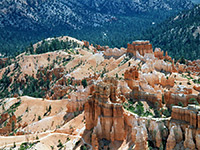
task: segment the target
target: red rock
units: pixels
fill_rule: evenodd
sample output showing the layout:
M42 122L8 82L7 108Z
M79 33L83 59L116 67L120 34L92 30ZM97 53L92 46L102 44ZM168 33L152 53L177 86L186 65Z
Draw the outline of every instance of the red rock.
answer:
M164 57L163 55L164 53L165 52L160 50L162 49L156 48L154 52L154 56L159 59L163 59Z
M89 42L88 41L84 41L84 46L87 48L89 48Z
M136 56L136 51L138 51L140 55L144 56L145 53L153 53L152 45L148 42L150 41L134 41L136 42L132 42L132 44L128 44L127 49L127 54L131 56Z
M108 140L112 140L112 141L116 140L120 141L124 140L125 136L124 118L123 113L123 109L121 104L116 103L118 94L116 93L117 83L113 78L107 78L102 82L98 83L95 88L95 90L92 95L86 103L85 106L86 129L91 130L91 129L96 127L97 133L97 137L100 138L105 138Z
M124 76L124 78L130 88L133 89L135 85L134 82L134 80L139 80L139 73L136 67L137 66L134 66L130 69L125 71Z
M4 113L2 114L1 115L0 120L0 124L1 124L6 121L9 117L9 114L8 113Z

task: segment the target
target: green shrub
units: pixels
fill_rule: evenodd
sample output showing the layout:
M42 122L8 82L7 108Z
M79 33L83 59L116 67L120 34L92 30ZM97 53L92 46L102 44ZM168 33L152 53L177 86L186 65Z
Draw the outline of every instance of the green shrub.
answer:
M87 85L87 80L85 79L83 79L81 83L82 83L83 87L86 88L88 84Z
M84 145L83 144L80 148L80 150L87 150L87 147Z
M41 120L41 116L38 116L38 121Z
M64 147L61 141L62 140L58 140L58 145L56 146L60 149L62 149Z
M179 106L183 107L184 106L182 102L179 101L178 104Z
M143 112L144 114L144 109L143 105L141 101L140 101L136 104L136 108L135 113L139 115L140 116L142 116Z
M162 103L165 104L164 94L163 96L162 94Z
M169 110L167 109L166 108L163 112L163 115L167 117L170 117L171 115Z

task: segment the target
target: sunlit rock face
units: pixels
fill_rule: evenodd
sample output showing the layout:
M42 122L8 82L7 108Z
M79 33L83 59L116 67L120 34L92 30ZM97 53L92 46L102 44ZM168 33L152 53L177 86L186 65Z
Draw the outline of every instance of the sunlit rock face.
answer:
M94 128L95 128L98 138L105 138L108 140L113 140L111 141L118 140L124 140L125 132L124 123L123 108L121 104L119 104L120 100L118 97L117 88L118 81L115 80L111 78L110 79L106 79L102 82L98 83L95 87L95 91L86 103L85 106L86 128L86 129L90 130Z
M145 150L149 148L173 150L178 149L199 149L200 132L200 110L199 106L200 100L200 91L198 71L199 65L199 61L190 62L186 60L186 64L175 63L168 54L159 49L152 52L148 42L134 42L135 46L139 45L139 49L136 49L136 56L128 57L127 49L113 49L106 46L95 46L91 45L87 42L78 42L83 44L78 48L67 52L61 50L49 53L34 55L20 55L15 61L19 62L18 66L20 71L15 71L15 65L12 64L6 68L1 69L0 77L7 75L8 77L6 81L10 82L7 89L15 98L2 99L0 103L0 135L0 146L11 145L19 140L21 143L25 142L28 133L34 141L37 135L43 140L52 136L56 135L55 140L64 139L64 143L68 139L69 148L80 147L85 143L74 144L74 140L85 140L87 147L94 149L127 149L132 148L138 150ZM29 84L29 81L35 88L34 84L39 85L39 90L44 90L43 98L21 97L17 96L24 93L21 85ZM21 104L15 109L14 104L21 98ZM27 80L30 75L34 82ZM49 86L44 86L46 81L49 81ZM47 146L50 140L48 139L44 145ZM59 143L50 143L56 147ZM147 44L150 49L144 49ZM17 137L8 136L11 134ZM2 79L1 82L6 85ZM15 83L19 84L18 88ZM13 90L16 85L17 89ZM19 137L16 135L23 135Z
M130 56L136 56L136 52L139 52L140 55L144 56L146 52L147 53L153 53L152 45L151 45L149 41L136 41L132 42L132 44L128 44L127 50L127 54Z

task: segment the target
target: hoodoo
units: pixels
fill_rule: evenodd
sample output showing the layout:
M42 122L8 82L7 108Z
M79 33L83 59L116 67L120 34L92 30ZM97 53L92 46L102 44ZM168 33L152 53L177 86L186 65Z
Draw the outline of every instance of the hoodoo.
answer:
M136 56L137 51L140 55L144 56L145 53L153 53L152 43L151 45L149 41L135 41L133 42L131 43L133 44L128 44L127 47L127 54L130 56Z
M2 91L0 105L0 149L6 147L10 148L15 144L17 148L27 145L31 146L35 149L50 149L53 147L58 148L62 147L66 149L123 149L146 150L151 148L172 150L179 149L199 149L200 127L199 102L200 104L199 83L200 65L199 61L193 61L185 60L175 62L167 53L158 48L153 51L152 46L149 41L136 41L131 44L128 44L128 48L110 48L106 46L94 46L89 44L89 42L82 42L69 37L62 37L55 39L48 39L32 46L38 50L42 50L43 46L42 43L52 48L51 43L57 41L61 46L64 42L70 49L62 49L57 51L31 55L27 52L19 55L16 59L10 59L8 64L0 70L0 86ZM3 98L5 95L12 98Z

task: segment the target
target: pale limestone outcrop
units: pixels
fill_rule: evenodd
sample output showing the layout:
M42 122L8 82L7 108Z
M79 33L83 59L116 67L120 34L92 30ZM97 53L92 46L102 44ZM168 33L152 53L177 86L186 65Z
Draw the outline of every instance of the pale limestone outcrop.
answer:
M145 53L143 59L144 57L144 60L145 62L149 60L154 60L155 58L153 53Z
M198 150L200 150L200 134L198 130L196 133L196 138L195 136L196 142L196 146Z
M167 77L163 75L161 78L160 84L164 87L168 86L173 87L174 85L175 80L173 75L169 76L167 76Z
M156 92L153 87L148 84L148 82L144 76L142 76L139 83L140 87L144 90L143 91L150 93L156 93Z
M191 150L195 150L195 144L193 139L192 130L193 129L186 128L185 133L185 139L184 144L184 148L187 148Z
M174 130L174 126L172 126L171 130L170 128L170 133L168 139L167 138L166 150L172 150L176 145L176 140Z
M87 86L87 88L85 89L81 86L79 86L76 92L69 93L71 94L69 95L70 99L68 100L67 107L67 111L68 113L73 112L81 111L85 108L83 107L86 102L88 97L91 93L93 89L93 86Z
M161 131L158 129L156 133L156 147L160 147L162 143L162 140Z
M160 83L159 80L159 76L157 72L155 71L151 72L153 73L144 73L141 78L144 77L142 78L146 78L145 79L148 83L150 86L154 87L155 85Z
M123 96L124 94L125 96L131 92L131 90L127 83L128 82L121 80L123 81L119 81L119 87L118 85L119 90Z
M149 140L156 144L154 146L159 148L160 147L162 143L162 139L166 139L168 136L167 128L162 120L158 119L143 118L133 114L131 114L126 111L125 110L124 116L125 120L125 124L129 126L131 129L131 138L132 142L134 142L137 149L139 145L143 148L146 147L146 142L143 142ZM140 137L141 135L142 134L142 138L138 139L137 140L137 136ZM141 132L140 136L139 134L138 131L139 132Z
M163 129L167 129L166 128L163 122L162 122L155 120L149 120L149 126L148 130L149 132L149 136L151 141L155 141L155 146L159 148L161 146L162 142L162 138L166 138L167 136L167 134L165 134L165 130ZM161 134L162 133L164 134Z
M175 140L177 144L181 142L182 140L183 142L183 133L181 128L179 124L171 123L170 122L169 129L173 129L174 134L175 136ZM171 130L170 131L171 133Z
M170 62L166 62L163 60L156 60L154 64L154 68L159 71L171 72L170 73L172 72L172 64Z
M141 75L141 79L140 83L141 81L145 82L143 81L145 78L145 81L149 82L145 84L149 84L152 87L154 88L156 85L162 85L163 87L170 86L168 87L173 87L174 85L175 80L173 75L167 76L166 76L162 73L158 73L158 72L154 70L153 72L152 70L150 74L150 72L146 73L144 73Z
M135 140L136 138L135 143L135 150L139 150L143 149L144 150L148 149L147 138L147 132L144 128L143 126L139 126L135 129L136 131L136 133L135 138L136 136Z
M148 61L144 64L141 66L141 71L144 73L153 72L154 70L153 62L154 61L150 60Z
M109 48L104 51L104 55L107 57L111 57L118 58L122 56L122 55L126 53L126 49L124 48L119 49L117 48L111 49L113 48Z
M182 141L183 139L183 135L180 125L174 127L176 128L173 130L175 130L175 134L176 142L178 143Z
M145 120L139 120L141 119L136 116L127 114L125 116L125 122L130 128L131 126L131 139L133 143L134 141L135 145L134 149L138 150L143 149L148 149L147 138L148 140L148 135L145 123Z

